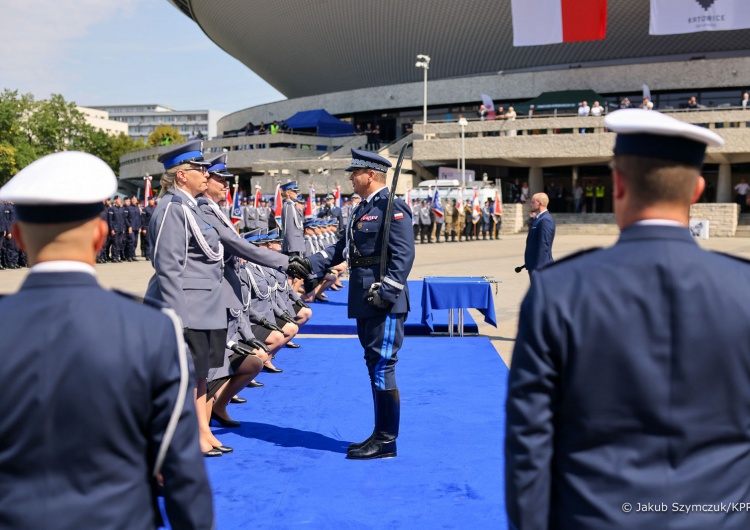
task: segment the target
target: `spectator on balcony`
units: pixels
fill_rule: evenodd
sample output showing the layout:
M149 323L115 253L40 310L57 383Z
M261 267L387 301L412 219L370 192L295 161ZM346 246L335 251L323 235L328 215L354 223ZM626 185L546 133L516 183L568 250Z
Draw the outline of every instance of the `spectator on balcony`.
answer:
M520 202L525 204L528 200L530 194L529 187L527 183L528 182L523 182L521 189L520 196Z
M580 105L579 103L578 116L581 117L588 117L590 114L591 109L590 108L587 102L588 101L583 101ZM586 129L581 127L580 131L581 135L586 133Z
M411 134L413 133L414 121L413 119L410 119L409 122L404 125L404 134L406 135Z
M689 109L698 109L701 107L700 106L697 101L695 96L694 96L690 98L689 99L687 105L688 110Z
M746 92L744 92L740 104L743 109L743 110L747 110L750 105L750 95Z
M604 111L604 108L600 105L598 101L595 101L592 107L591 106L590 115L593 116L598 117L602 115Z
M380 149L381 147L380 135L381 133L379 125L376 124L373 130L372 134L373 150L376 151Z
M362 129L361 124L356 124L354 133L356 136L360 136L364 134L363 130Z
M619 108L621 109L625 109L634 108L633 104L630 101L627 97L621 100Z
M371 151L374 150L373 145L373 129L371 123L368 122L365 127L364 134L366 135L367 141L365 150Z
M511 185L510 192L510 201L513 203L520 203L521 187L520 182L518 178L516 178Z
M269 132L264 122L261 122L261 123L256 132L256 134L261 135L265 135ZM259 144L258 148L266 148L268 144Z
M488 112L484 104L481 104L477 113L477 114L481 121L485 121L485 120L487 116Z
M509 107L509 108L507 113L503 114L503 118L507 119L509 121L515 121L517 115L513 107ZM507 131L507 136L516 136L518 131L514 128L512 128Z
M653 104L648 97L644 97L642 103L640 107L641 108L645 110L652 110L653 108Z

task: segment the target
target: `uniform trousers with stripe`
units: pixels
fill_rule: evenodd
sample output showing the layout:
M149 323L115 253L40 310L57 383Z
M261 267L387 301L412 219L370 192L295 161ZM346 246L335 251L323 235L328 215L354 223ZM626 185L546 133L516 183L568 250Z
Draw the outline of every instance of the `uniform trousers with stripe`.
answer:
M401 347L404 336L405 313L387 314L366 318L357 318L357 331L360 342L364 350L364 355L372 385L377 390L388 390L397 388L395 373L395 366L398 360L397 354Z

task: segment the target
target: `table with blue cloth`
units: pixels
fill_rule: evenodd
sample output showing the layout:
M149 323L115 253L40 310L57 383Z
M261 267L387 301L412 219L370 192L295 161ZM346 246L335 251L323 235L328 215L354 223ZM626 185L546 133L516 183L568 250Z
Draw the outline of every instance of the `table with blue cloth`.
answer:
M459 336L464 336L463 325L465 308L476 308L484 317L485 322L497 327L491 284L485 277L425 277L422 294L422 322L433 330L432 319L433 310L449 309L449 336L453 336L454 329L453 322L454 309L458 309L458 326Z

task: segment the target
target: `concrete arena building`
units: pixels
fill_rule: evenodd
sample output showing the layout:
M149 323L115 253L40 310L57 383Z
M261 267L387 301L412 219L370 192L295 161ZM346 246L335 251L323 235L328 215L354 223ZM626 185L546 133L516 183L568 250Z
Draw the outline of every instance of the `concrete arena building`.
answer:
M257 73L290 99L239 110L219 120L218 135L255 123L286 119L301 110L324 108L341 119L364 126L368 122L381 125L384 155L393 157L401 142L411 142L406 169L414 187L419 180L436 178L439 165L456 167L462 146L456 117L462 115L470 120L465 139L466 166L481 176L507 184L516 178L528 181L534 193L553 181L571 191L576 181L610 180L606 162L611 154L612 135L603 130L599 122L579 123L577 116L519 116L513 121L475 123L481 93L490 95L498 106L521 105L545 92L567 90L593 90L614 108L624 96L639 104L644 84L650 88L655 108L716 129L730 140L728 148L709 153L705 172L713 191L708 201L728 202L732 200L732 187L741 178L750 178L750 120L738 106L742 93L750 88L750 30L710 32L668 36L649 36L649 0L621 0L609 3L607 39L599 41L513 48L510 0L467 0L461 3L444 0L384 0L367 3L347 0L252 2L244 0L170 0L218 45ZM278 181L297 177L303 190L311 181L319 194L344 181L348 147L360 147L364 141L340 139L327 147L325 154L301 151L304 141L279 137L286 149L267 149L266 137L218 138L206 143L209 151L230 150L230 168L240 175L240 188L260 183L266 191ZM146 171L157 172L152 153L132 155L123 165L124 178L136 179ZM422 127L423 71L414 66L419 53L430 56L427 127ZM681 110L692 95L713 114L689 117ZM404 137L404 125L411 120L417 123L412 136Z

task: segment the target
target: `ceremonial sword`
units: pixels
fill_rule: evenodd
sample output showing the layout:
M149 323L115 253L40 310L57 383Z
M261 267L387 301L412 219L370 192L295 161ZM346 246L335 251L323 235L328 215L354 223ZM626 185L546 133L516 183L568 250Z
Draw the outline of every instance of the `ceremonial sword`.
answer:
M395 169L387 205L383 228L383 235L380 262L380 273L379 282L374 283L370 288L370 292L367 297L371 299L385 277L387 267L388 249L388 245L393 212L393 203L395 198L395 194L401 168L406 149L408 145L405 143L401 148Z

